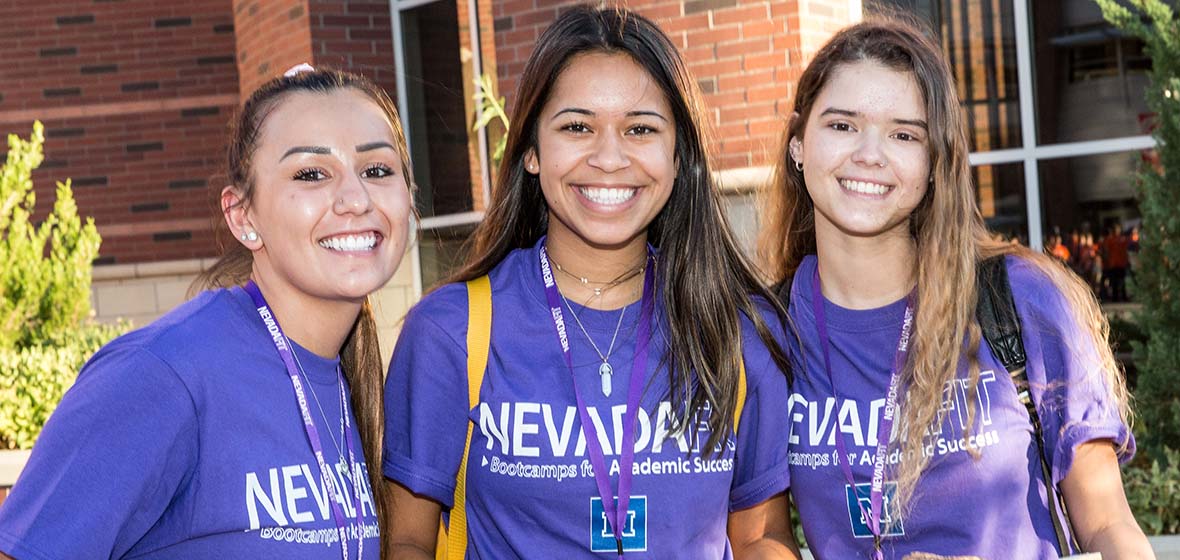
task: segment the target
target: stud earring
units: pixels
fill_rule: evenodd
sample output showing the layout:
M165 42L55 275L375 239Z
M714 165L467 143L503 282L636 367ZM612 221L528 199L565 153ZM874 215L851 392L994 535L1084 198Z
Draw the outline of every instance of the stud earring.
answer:
M241 235L241 240L246 241L253 242L259 240L258 234L254 231L249 231Z

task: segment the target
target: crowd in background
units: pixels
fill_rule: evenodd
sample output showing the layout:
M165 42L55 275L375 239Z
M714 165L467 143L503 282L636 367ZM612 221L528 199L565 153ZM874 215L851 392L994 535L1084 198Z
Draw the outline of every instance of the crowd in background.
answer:
M1059 259L1090 284L1099 298L1105 302L1129 302L1126 289L1126 280L1134 271L1138 253L1139 230L1137 225L1126 230L1119 222L1111 222L1102 234L1096 235L1090 232L1088 226L1081 231L1074 229L1065 237L1056 229L1047 237L1044 246L1045 252Z

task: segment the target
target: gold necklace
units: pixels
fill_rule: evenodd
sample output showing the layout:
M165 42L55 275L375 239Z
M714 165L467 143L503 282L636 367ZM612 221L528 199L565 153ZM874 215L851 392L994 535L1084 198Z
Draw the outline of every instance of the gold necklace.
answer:
M633 278L642 272L646 263L646 257L643 264L625 272L613 280L605 282L592 280L575 274L565 269L557 262L550 257L550 260L558 271L572 278L577 280L583 285L593 290L595 297L601 296L604 292L625 282Z

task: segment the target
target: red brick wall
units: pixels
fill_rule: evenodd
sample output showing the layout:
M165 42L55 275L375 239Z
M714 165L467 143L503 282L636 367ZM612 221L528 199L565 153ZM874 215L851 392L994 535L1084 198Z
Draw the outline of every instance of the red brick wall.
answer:
M310 29L308 0L233 0L232 5L235 30L240 89L244 97L267 81L299 63L312 61L312 46Z
M35 11L20 3L0 3L0 50L6 54L0 85L0 131L28 136L34 118L44 121L47 130L46 161L34 175L41 216L52 206L55 181L72 177L81 212L94 217L105 240L100 256L103 262L131 262L207 256L214 251L209 236L209 179L220 167L225 120L238 98L238 76L235 62L233 13L230 0L192 0L164 3L143 0L114 3L41 3Z
M389 0L310 0L310 25L313 56L316 64L327 65L363 74L384 88L392 98L396 98L396 78L394 66L394 55Z
M769 164L790 111L790 98L803 63L830 34L859 15L850 13L848 0L772 1L736 0L632 0L627 6L655 20L676 43L699 84L710 113L707 117L719 140L718 166L721 170ZM492 3L496 33L496 52L501 91L512 98L525 62L542 30L554 19L561 8L578 2L561 0L497 0Z

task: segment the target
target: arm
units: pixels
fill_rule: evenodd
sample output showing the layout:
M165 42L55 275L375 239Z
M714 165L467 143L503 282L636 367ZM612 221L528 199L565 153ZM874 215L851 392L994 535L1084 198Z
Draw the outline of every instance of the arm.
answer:
M388 529L392 555L391 560L434 560L441 510L441 506L433 500L414 494L400 484L386 480L390 488L392 512L392 524Z
M1127 502L1113 445L1110 440L1097 440L1078 445L1072 466L1060 485L1078 541L1083 550L1090 552L1101 552L1105 560L1132 559L1151 559L1155 557Z
M789 512L789 499L785 491L751 508L735 511L729 514L727 529L735 560L771 559L796 560L802 558L794 538Z

